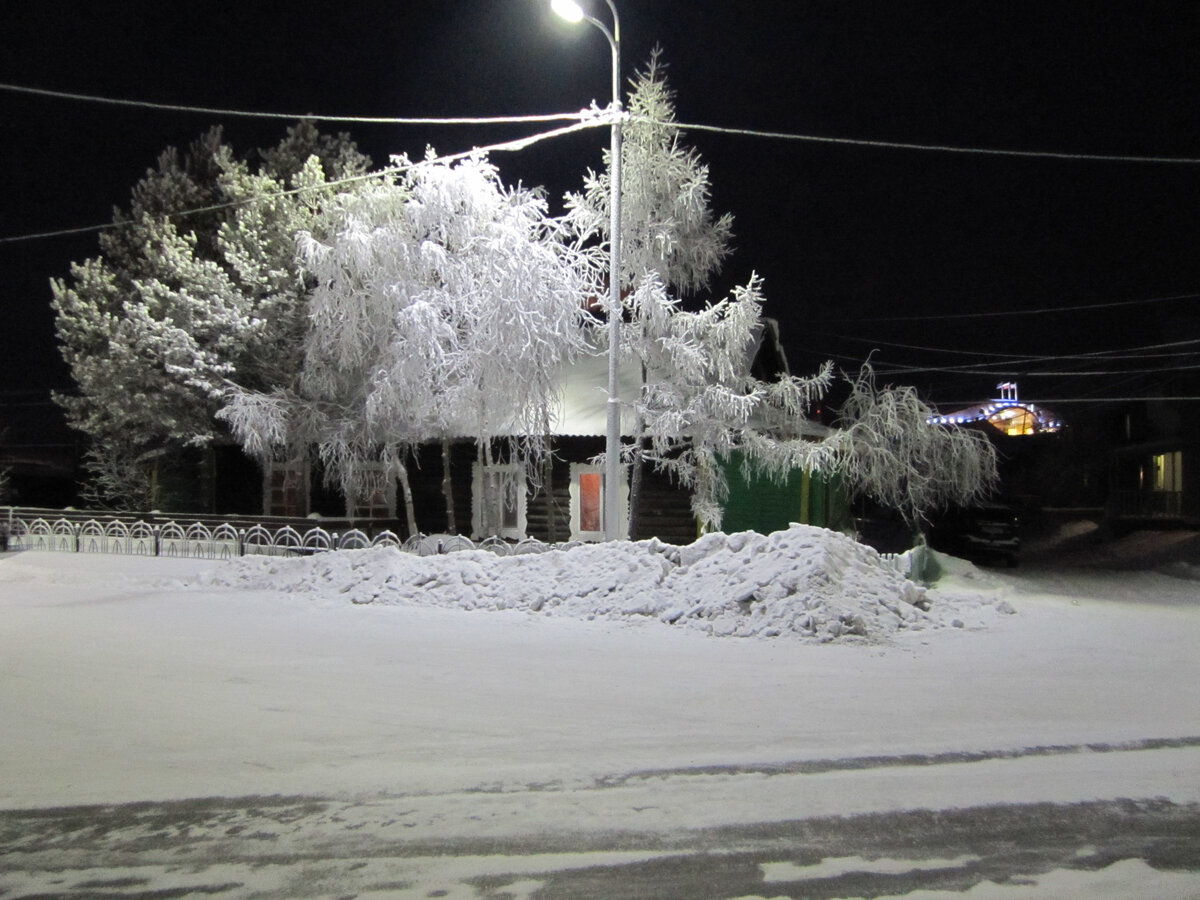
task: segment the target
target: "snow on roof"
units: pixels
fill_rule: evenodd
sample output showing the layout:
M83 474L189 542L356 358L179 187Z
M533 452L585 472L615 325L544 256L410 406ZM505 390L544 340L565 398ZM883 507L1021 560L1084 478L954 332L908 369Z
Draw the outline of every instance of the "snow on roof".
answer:
M608 356L603 354L590 354L562 367L559 373L560 394L551 415L551 434L559 436L601 436L606 435L608 387ZM631 435L636 427L635 416L629 405L639 396L641 385L640 365L626 360L618 371L618 395L622 403L622 434Z

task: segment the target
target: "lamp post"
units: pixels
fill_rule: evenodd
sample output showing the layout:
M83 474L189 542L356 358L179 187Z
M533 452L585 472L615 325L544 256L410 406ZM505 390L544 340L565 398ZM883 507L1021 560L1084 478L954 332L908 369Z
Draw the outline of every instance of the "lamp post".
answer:
M602 31L610 46L612 62L612 100L610 184L610 257L609 284L610 294L607 315L609 341L607 419L605 454L604 497L603 503L605 540L614 540L620 537L618 520L620 515L619 486L621 436L618 382L622 308L620 288L621 174L622 132L620 90L620 30L618 13L613 0L605 0L611 12L613 24L611 31L603 22L588 14L573 0L551 0L551 7L559 16L573 23L586 21Z

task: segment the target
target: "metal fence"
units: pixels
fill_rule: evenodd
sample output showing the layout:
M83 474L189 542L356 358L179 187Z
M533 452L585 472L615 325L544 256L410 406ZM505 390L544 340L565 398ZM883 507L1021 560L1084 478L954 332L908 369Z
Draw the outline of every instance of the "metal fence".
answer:
M1112 514L1118 516L1140 518L1165 518L1176 519L1184 517L1183 493L1179 491L1115 491L1111 493L1109 503Z
M238 525L227 522L149 522L145 520L103 516L83 518L78 514L47 515L43 512L8 508L0 519L0 527L9 550L90 553L211 559L229 559L250 555L299 556L329 551L388 546L423 556L479 549L503 556L570 548L579 542L552 545L531 538L513 544L495 536L476 542L458 534L415 535L404 540L388 529L371 536L356 527L340 532L314 526L302 530L289 524L272 528L265 524Z

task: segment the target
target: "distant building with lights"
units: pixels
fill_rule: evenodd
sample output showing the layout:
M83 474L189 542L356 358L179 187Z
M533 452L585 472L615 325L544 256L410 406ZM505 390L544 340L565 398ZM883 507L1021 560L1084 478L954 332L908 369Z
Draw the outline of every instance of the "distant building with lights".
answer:
M1059 432L1062 427L1062 420L1054 412L1031 402L1019 400L1017 382L1006 382L997 385L1001 397L959 410L930 417L929 424L950 425L973 425L985 423L1006 436L1023 436Z

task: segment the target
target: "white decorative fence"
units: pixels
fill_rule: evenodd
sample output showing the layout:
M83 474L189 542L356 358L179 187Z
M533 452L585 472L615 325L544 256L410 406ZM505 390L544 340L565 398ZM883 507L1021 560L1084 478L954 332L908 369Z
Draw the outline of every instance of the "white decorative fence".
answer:
M30 514L26 511L11 509L0 512L0 530L7 535L7 549L15 550L226 559L249 555L298 556L330 551L389 546L422 556L426 556L480 548L501 556L567 548L577 543L551 545L531 538L514 544L494 536L476 543L460 535L416 535L404 541L388 529L372 536L355 527L339 533L317 526L301 530L289 525L272 528L263 523L240 527L230 523L176 522L153 523L104 517L90 518Z

